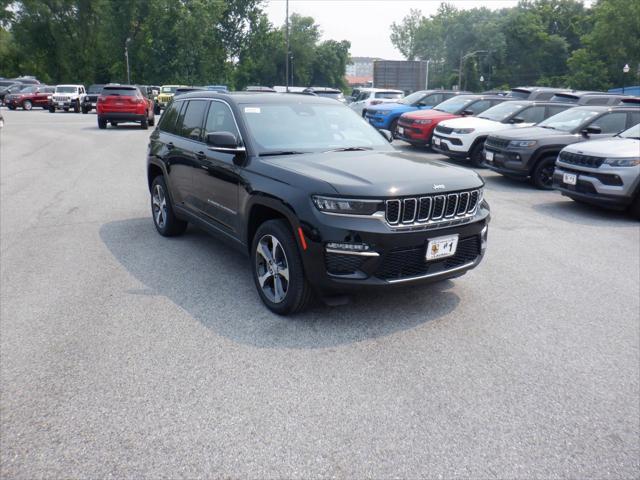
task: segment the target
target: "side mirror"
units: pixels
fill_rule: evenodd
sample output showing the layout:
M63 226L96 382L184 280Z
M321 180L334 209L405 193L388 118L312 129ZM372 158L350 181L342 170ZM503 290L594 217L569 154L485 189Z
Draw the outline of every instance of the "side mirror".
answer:
M380 129L379 132L389 143L392 143L394 138L392 132L388 130Z
M232 133L222 131L224 132L217 132L207 133L206 138L206 142L209 148L209 149L226 153L240 153L245 151L244 147L240 146L237 137Z
M602 133L602 128L596 125L590 125L592 126L588 126L582 130L581 129L581 134L586 137L587 137L591 134L598 134Z
M517 124L522 123L524 123L524 118L520 117L515 117L511 119L511 123Z
M462 116L470 116L474 115L474 112L471 110L467 110L469 109L465 110L464 110L461 112Z

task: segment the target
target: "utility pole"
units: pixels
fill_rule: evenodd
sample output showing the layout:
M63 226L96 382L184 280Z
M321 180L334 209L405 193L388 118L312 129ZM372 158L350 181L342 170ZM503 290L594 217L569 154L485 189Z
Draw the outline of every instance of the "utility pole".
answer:
M459 70L458 86L458 90L460 91L462 87L463 66L466 59L480 54L486 54L489 52L485 50L477 50L463 55L461 54ZM466 83L466 78L465 80L465 85Z
M428 90L429 84L429 71L430 59L427 59L426 62L426 75L425 90Z
M286 61L285 66L286 92L289 93L289 67L290 55L289 32L289 0L286 0Z

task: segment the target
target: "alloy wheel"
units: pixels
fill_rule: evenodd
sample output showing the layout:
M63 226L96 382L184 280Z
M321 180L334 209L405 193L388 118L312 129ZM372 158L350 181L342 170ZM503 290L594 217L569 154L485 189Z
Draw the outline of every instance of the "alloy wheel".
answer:
M161 229L165 227L167 215L167 209L166 196L164 191L161 185L156 184L153 193L152 200L154 220L157 226Z
M268 234L262 237L257 244L256 249L256 271L259 285L267 299L274 303L281 303L285 298L289 289L289 267L286 255L282 245L275 236Z

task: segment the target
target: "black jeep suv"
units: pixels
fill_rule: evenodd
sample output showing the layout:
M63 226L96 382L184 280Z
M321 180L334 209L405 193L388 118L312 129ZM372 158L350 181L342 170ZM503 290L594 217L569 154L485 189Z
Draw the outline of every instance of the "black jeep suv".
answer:
M490 212L483 198L483 181L476 173L436 161L428 161L392 148L388 132L379 133L358 115L332 99L301 95L209 92L197 91L174 98L150 138L147 165L152 214L157 231L164 236L183 234L189 222L229 240L250 256L254 280L261 299L274 313L287 314L302 310L315 291L326 298L366 286L386 286L407 282L433 281L460 276L480 263L485 249Z

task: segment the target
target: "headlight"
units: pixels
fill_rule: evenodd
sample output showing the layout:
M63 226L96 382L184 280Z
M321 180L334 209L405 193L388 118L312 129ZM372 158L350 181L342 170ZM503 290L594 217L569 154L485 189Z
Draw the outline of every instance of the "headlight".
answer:
M457 129L453 129L453 133L456 134L468 134L473 132L476 130L473 128L461 128Z
M418 119L420 120L416 120L415 119L414 124L424 125L427 124L431 124L432 122L432 120L428 119Z
M384 203L380 200L362 200L328 197L313 195L312 199L316 207L321 211L327 213L334 213L352 215L371 215L376 212L384 210Z
M523 141L510 141L509 143L509 147L516 148L530 148L536 145L537 141L530 140L530 141L525 140Z
M631 167L640 165L640 157L629 157L625 158L606 158L603 163L610 166L615 167Z

